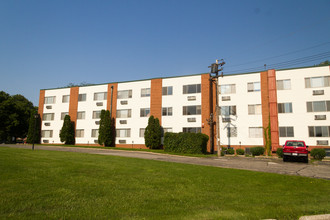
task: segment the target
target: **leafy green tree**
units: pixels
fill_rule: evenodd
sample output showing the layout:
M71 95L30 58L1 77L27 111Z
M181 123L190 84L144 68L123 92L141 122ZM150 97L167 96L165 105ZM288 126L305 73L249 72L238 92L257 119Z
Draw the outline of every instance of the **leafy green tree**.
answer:
M66 115L64 119L63 125L59 137L60 135L60 137L61 142L65 142L63 143L67 145L71 145L75 144L75 129L74 122L72 122L69 115Z
M29 124L28 134L27 139L27 143L40 143L40 138L41 138L40 134L41 128L41 120L39 115L39 113L37 118L35 118L35 114L37 114L37 111L33 111L35 112L32 112L30 117Z
M104 124L105 120L104 121L105 117L105 112L106 112L105 110L101 110L100 118L99 131L98 142L101 146L102 144L103 146L105 133L104 130L105 132L104 126L105 128L105 122Z
M145 130L144 136L146 148L147 147L151 149L159 149L161 146L161 135L162 135L160 123L158 118L154 118L154 116L150 116L148 122L148 124Z
M114 135L113 129L114 131L113 122L114 122L110 117L110 112L108 109L107 111L103 110L101 112L100 126L99 129L99 133L98 142L100 145L107 146L112 146L114 143Z

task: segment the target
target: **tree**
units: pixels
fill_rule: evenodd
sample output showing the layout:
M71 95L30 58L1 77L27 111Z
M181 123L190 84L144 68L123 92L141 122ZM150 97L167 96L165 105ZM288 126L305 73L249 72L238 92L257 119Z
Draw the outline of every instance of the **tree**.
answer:
M64 144L69 145L74 145L75 143L75 129L74 122L72 122L69 115L66 115L64 119L63 125L59 136L60 136L61 143L62 142L64 142Z
M107 146L111 146L114 144L114 140L113 129L114 131L113 125L113 121L110 117L110 112L108 109L107 111L103 110L101 112L100 120L99 133L98 142L100 145Z
M147 147L151 149L159 149L161 146L161 133L162 135L160 123L158 118L154 118L154 116L150 116L148 122L148 124L145 130L144 136L146 148Z
M29 122L29 126L27 138L27 143L40 143L40 139L41 121L39 114L37 116L39 117L35 118L35 116L37 113L37 111L33 111L35 112L31 112L31 114Z

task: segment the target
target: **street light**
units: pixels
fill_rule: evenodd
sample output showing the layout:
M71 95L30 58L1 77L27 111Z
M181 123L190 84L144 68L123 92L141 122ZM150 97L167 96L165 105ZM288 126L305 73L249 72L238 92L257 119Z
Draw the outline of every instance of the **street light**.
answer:
M32 137L32 150L34 150L35 135L36 134L37 124L37 120L39 116L39 114L35 113L37 114L34 114L35 121L34 122L33 139Z

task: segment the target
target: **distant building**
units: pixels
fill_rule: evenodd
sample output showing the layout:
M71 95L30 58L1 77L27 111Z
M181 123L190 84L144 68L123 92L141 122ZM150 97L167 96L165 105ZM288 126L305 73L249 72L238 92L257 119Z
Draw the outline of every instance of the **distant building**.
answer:
M42 118L42 143L60 144L59 132L62 127L64 117L67 113L75 123L76 129L76 144L97 144L100 113L102 109L110 109L116 123L116 147L144 148L144 130L147 125L148 117L152 115L158 118L165 132L200 132L210 135L210 127L207 121L211 113L215 114L215 88L210 85L209 74L193 75L143 80L127 82L110 83L77 87L40 90L39 111ZM264 129L270 126L271 134L272 150L274 151L288 139L296 139L303 140L312 148L317 146L329 149L330 131L330 66L323 66L281 70L270 70L258 73L249 73L230 75L225 75L219 79L218 95L220 110L219 118L220 142L222 146L230 146L236 148L263 146L265 142ZM207 150L211 150L210 145Z

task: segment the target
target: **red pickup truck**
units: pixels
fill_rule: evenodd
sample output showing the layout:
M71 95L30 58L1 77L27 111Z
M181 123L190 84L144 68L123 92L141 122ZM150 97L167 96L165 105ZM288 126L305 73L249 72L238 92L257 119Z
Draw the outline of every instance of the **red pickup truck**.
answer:
M308 145L307 147L304 141L293 140L289 140L287 141L286 142L284 146L283 144L283 161L288 161L288 159L292 157L298 158L302 158L305 163L308 163Z

